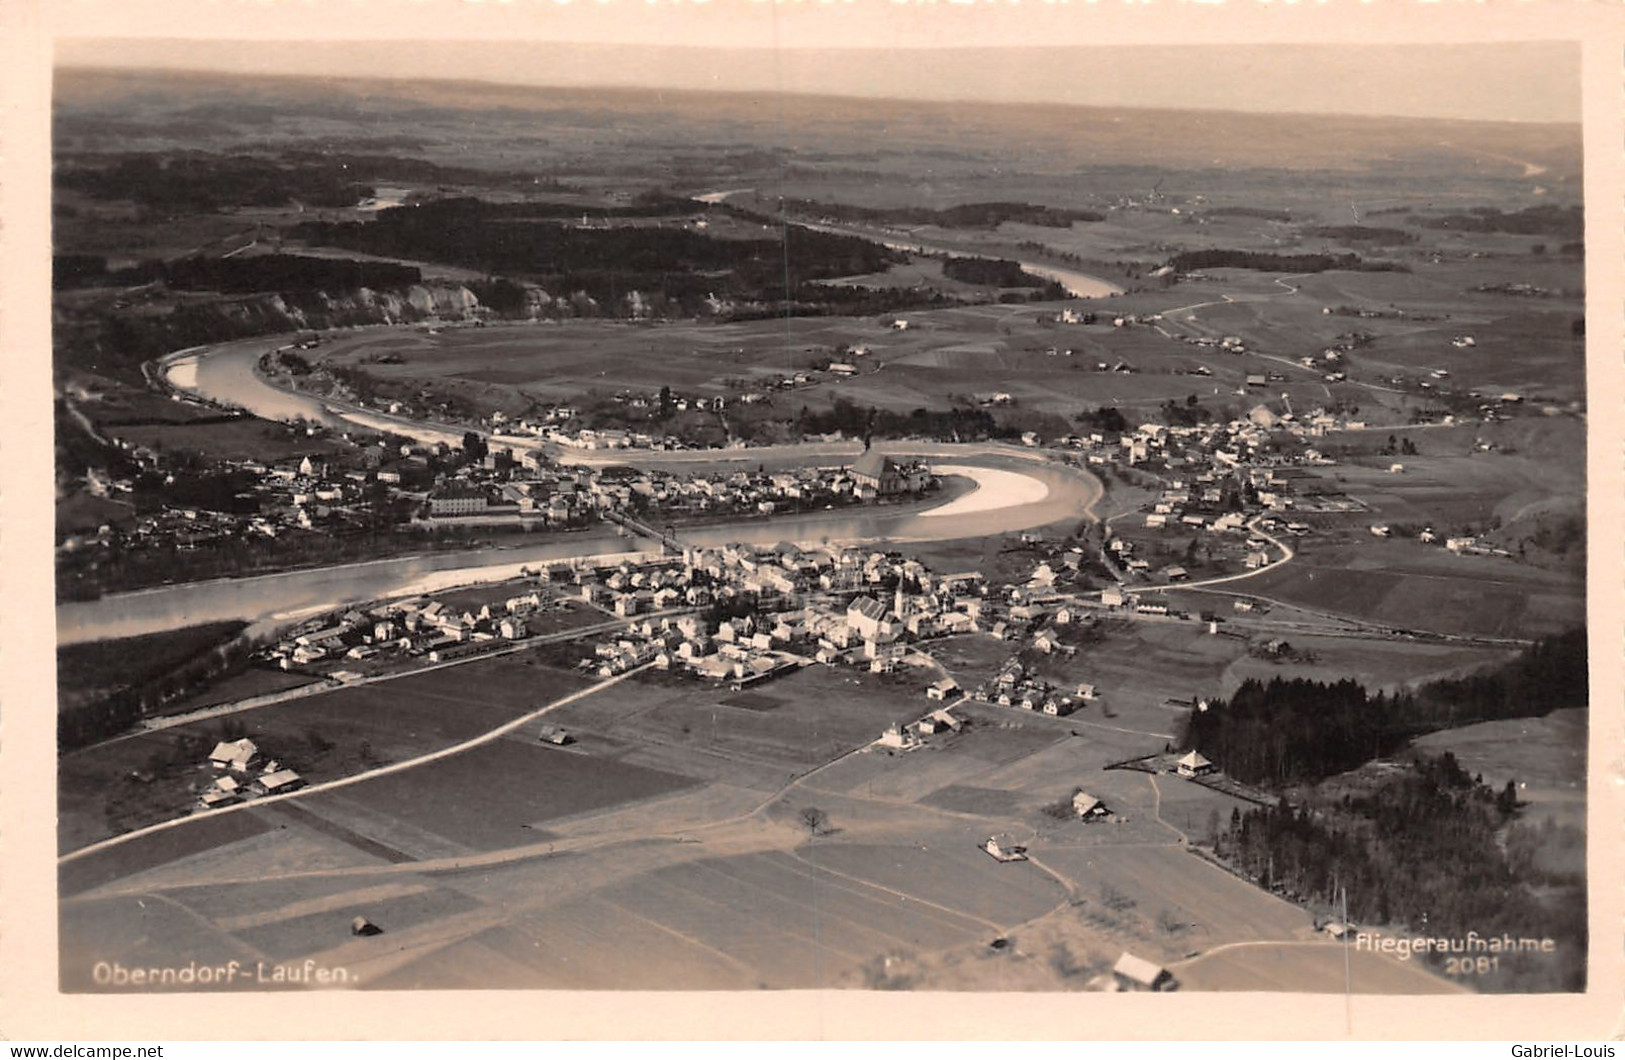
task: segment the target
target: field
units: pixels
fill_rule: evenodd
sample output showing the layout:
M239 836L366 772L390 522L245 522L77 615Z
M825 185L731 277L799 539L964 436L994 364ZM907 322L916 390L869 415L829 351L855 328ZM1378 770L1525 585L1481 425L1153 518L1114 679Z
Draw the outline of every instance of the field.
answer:
M1561 710L1539 717L1487 722L1429 734L1414 741L1417 747L1431 753L1451 752L1470 774L1482 774L1487 784L1498 789L1510 780L1517 782L1520 801L1527 804L1521 819L1539 821L1548 818L1584 828L1588 772L1588 719L1585 711Z
M344 444L329 438L311 438L280 425L249 417L225 422L188 422L116 427L117 435L133 444L171 452L195 452L212 461L246 461L274 462L312 455L328 455L340 450Z
M1509 638L1532 638L1574 627L1582 618L1583 587L1571 578L1501 559L1457 555L1404 542L1378 542L1386 554L1380 567L1371 559L1356 565L1367 548L1305 549L1294 562L1244 582L1247 593L1334 612L1401 629L1411 628L1443 633Z
M58 771L64 823L59 839L69 848L172 817L185 811L209 782L204 756L215 741L245 735L257 742L265 756L279 760L314 784L440 749L472 738L585 685L577 674L543 665L532 654L524 653L408 675L397 679L337 690L92 746L65 757Z
M1175 968L1184 988L1195 990L1383 994L1435 994L1459 992L1465 989L1433 975L1418 962L1400 962L1345 948L1330 942L1313 942L1266 944L1235 948L1205 956Z
M688 778L527 741L518 736L489 743L411 771L370 780L333 793L322 793L300 803L318 817L352 804L397 820L409 828L421 829L470 850L490 850L546 837L538 826L554 818L594 811L681 790L696 783Z
M734 703L734 693L691 678L649 676L622 684L556 712L550 719L578 735L584 749L632 764L766 790L776 789L797 775L876 739L890 722L917 718L925 713L924 679L902 675L872 675L854 668L812 666L756 687L748 704Z

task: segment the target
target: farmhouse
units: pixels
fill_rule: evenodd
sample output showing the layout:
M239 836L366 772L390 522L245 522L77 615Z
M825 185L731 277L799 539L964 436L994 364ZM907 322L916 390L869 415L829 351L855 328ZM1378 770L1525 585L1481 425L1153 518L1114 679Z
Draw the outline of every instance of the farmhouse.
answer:
M216 770L229 770L237 772L246 772L258 761L259 751L254 742L245 737L236 741L226 742L219 742L209 756L210 762Z
M1113 967L1113 973L1120 983L1128 989L1158 991L1173 990L1178 986L1172 975L1163 967L1125 951Z
M1110 816L1110 811L1100 799L1083 791L1079 791L1072 797L1072 808L1079 818L1085 821L1096 821L1105 819Z
M279 769L264 774L255 781L254 788L257 792L267 795L296 790L304 785L303 779L292 769Z
M900 724L894 723L885 730L876 742L877 746L899 749L909 749L919 744L919 738L916 732L910 729L904 729Z
M983 849L990 855L1000 862L1027 861L1026 848L1007 834L1002 834L991 837L984 842Z
M1177 761L1177 772L1179 776L1190 778L1211 773L1216 769L1212 762L1197 751L1192 750Z
M960 689L956 681L950 677L946 677L932 685L926 690L927 698L936 701L944 701L959 693Z

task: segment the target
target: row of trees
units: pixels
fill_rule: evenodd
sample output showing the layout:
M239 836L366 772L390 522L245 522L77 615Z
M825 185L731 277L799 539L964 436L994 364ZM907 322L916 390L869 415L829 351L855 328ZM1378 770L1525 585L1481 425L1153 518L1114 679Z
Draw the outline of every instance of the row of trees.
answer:
M1184 724L1182 747L1198 749L1221 764L1227 774L1245 783L1274 787L1314 782L1399 750L1409 739L1427 732L1489 720L1543 715L1553 710L1588 705L1586 634L1582 627L1535 643L1515 660L1494 670L1463 678L1434 681L1413 692L1371 695L1353 679L1329 683L1299 679L1244 682L1228 700L1211 704L1207 710L1191 712Z
M1320 226L1310 229L1308 233L1313 236L1347 242L1364 242L1376 244L1406 244L1415 242L1417 238L1415 234L1400 228L1377 226L1352 225Z
M996 414L988 409L957 406L945 409L916 408L908 413L859 405L845 398L836 398L828 411L814 411L803 405L793 422L796 436L839 432L850 437L913 437L952 441L980 441L992 439L1016 439L1029 430L1053 437L1066 432L1067 425L1064 419L1053 414L1007 408Z
M785 209L803 216L812 215L848 222L887 224L930 225L947 228L993 228L1002 223L1010 222L1049 227L1065 228L1076 222L1097 222L1105 219L1103 214L1093 211L1058 208L1030 203L992 202L969 203L938 209L916 206L890 207L866 207L801 199L787 199L782 201Z
M1169 259L1169 264L1181 272L1220 268L1232 268L1294 273L1316 273L1331 270L1370 271L1410 271L1402 263L1365 260L1352 253L1338 255L1321 253L1288 255L1232 249L1209 249L1180 252Z
M392 263L320 258L287 254L268 254L258 256L229 258L196 256L170 261L151 259L133 267L107 272L105 259L91 255L73 255L53 259L53 284L59 289L77 286L131 286L159 281L176 290L207 290L227 293L350 290L363 287L387 289L411 286L422 281L419 268Z
M1584 209L1580 206L1539 205L1509 212L1489 207L1480 207L1464 212L1456 212L1422 220L1419 224L1428 229L1544 236L1574 240L1584 239Z

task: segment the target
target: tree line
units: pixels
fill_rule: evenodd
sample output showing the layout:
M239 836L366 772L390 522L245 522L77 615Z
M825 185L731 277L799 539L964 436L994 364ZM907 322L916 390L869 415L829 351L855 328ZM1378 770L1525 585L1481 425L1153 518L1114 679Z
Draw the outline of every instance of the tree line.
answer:
M1579 990L1584 986L1586 929L1583 885L1573 884L1538 899L1496 840L1518 809L1514 783L1498 791L1471 777L1448 752L1440 756L1413 756L1400 771L1340 800L1322 799L1307 806L1285 805L1233 812L1228 827L1214 835L1214 852L1261 885L1295 900L1329 907L1358 924L1403 925L1430 937L1461 939L1471 930L1481 937L1553 938L1557 952L1502 956L1496 973L1479 980L1488 989Z
M1324 253L1288 255L1232 249L1208 249L1180 252L1169 259L1168 264L1181 272L1220 268L1232 268L1294 273L1315 273L1333 270L1364 271L1410 271L1402 263L1365 260L1353 252L1337 255Z
M1538 641L1509 663L1478 675L1433 681L1412 692L1369 694L1359 683L1347 679L1332 683L1300 679L1247 680L1230 698L1191 712L1183 724L1181 747L1200 751L1236 780L1273 788L1318 781L1401 749L1412 738L1430 732L1489 720L1543 715L1553 710L1588 705L1586 637L1584 627Z
M161 282L173 290L204 290L232 294L256 292L279 293L339 290L404 288L420 283L422 277L419 268L395 263L323 258L289 254L268 254L248 257L215 257L193 256L171 261L152 259L124 269L108 272L106 259L93 255L64 255L53 258L53 285L58 289L89 286L125 286Z
M1005 259L993 259L974 257L951 257L944 260L942 266L944 274L947 278L961 282L987 286L1010 288L1023 287L1044 287L1049 282L1025 271L1019 262Z
M1056 208L1044 205L1012 202L985 202L961 204L940 209L917 206L889 207L868 207L803 199L786 199L781 201L784 209L803 216L814 215L839 221L885 224L932 225L947 228L996 228L1000 223L1011 222L1047 227L1065 228L1076 222L1099 222L1105 219L1103 214L1094 211Z
M376 193L340 160L314 158L288 164L263 156L187 153L174 155L130 154L116 156L99 164L75 164L56 171L54 185L100 199L127 200L160 211L194 214L235 206L279 207L295 202L320 209L352 206Z
M121 684L84 702L58 710L58 742L60 752L76 749L121 733L165 703L186 696L227 675L247 668L256 645L241 635L244 623L218 623L169 633L85 646L78 653L71 647L59 651L58 671L86 664L78 661L90 651L104 657L110 648L116 649L122 670Z
M819 232L796 225L785 226L774 238L720 239L694 230L660 225L596 227L571 226L546 217L557 208L540 204L493 205L476 199L450 199L383 211L375 222L308 222L294 229L300 239L384 256L427 260L528 279L554 292L584 292L608 315L618 314L631 292L655 293L678 304L685 315L698 315L709 296L747 301L828 300L831 289L813 286L815 281L880 271L907 258L870 240Z
M1464 212L1455 212L1420 220L1418 224L1427 229L1544 236L1578 240L1584 237L1584 209L1580 206L1539 205L1509 212L1490 207L1480 207Z

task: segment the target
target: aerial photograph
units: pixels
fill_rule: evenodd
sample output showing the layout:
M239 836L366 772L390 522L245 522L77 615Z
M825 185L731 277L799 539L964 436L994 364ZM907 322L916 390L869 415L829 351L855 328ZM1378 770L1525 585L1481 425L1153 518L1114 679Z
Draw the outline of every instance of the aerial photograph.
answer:
M59 989L71 993L502 989L1567 994L1587 989L1586 311L1580 48L1570 44L1052 46L757 54L700 45L578 48L457 40L190 46L85 37L56 50L50 112Z

